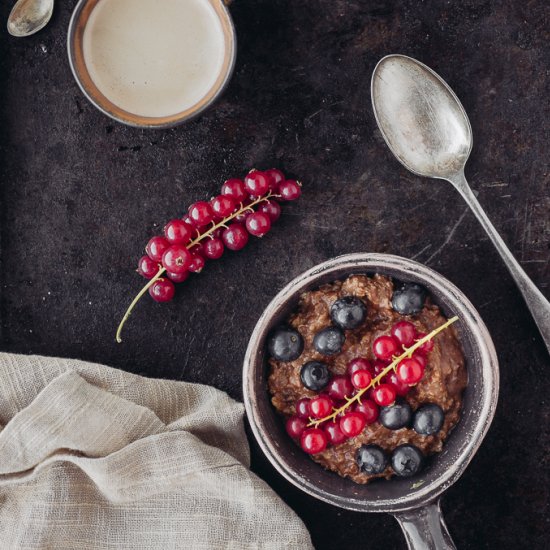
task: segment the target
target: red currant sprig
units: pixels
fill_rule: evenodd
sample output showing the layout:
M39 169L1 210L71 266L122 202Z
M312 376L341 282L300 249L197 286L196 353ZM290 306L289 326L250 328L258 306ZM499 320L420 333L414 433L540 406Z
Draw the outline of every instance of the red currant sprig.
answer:
M120 344L122 329L136 304L146 292L157 302L171 301L175 293L174 282L184 282L191 273L199 273L207 261L221 258L225 248L235 251L242 249L247 243L250 235L262 237L271 229L271 225L280 217L281 207L277 201L289 201L297 199L301 194L301 184L294 180L286 180L282 172L276 169L261 171L252 169L243 180L234 178L224 182L220 194L208 202L200 201L191 205L184 219L173 219L165 225L164 236L152 236L146 247L146 254L138 262L138 273L149 280L132 301L121 321L116 332L116 340Z
M441 332L459 319L456 315L428 334L420 337L409 347L403 345L404 352L398 356L391 356L392 361L384 368L367 384L362 387L351 397L345 397L345 401L340 407L332 409L332 413L320 418L311 418L308 427L318 428L322 423L339 418L354 403L361 404L361 397L368 391L373 389L373 397L375 402L382 406L390 405L395 399L395 391L391 385L382 382L386 375L396 371L400 380L405 380L412 384L419 381L417 369L418 362L412 358L414 352L419 349L432 348L433 344L432 339ZM383 336L374 341L373 347L376 355L386 355L390 346L389 341L383 340L387 337ZM354 365L350 365L352 377L363 371ZM393 395L388 395L391 391Z

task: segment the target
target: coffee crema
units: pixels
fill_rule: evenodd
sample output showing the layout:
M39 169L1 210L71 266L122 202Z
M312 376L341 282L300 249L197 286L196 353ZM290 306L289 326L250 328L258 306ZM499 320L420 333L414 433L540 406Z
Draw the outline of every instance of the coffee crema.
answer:
M92 80L102 94L117 107L135 115L146 117L161 117L173 115L191 108L207 95L215 84L223 68L225 52L224 35L222 25L218 16L208 0L99 0L91 13L83 35L83 48L84 60Z

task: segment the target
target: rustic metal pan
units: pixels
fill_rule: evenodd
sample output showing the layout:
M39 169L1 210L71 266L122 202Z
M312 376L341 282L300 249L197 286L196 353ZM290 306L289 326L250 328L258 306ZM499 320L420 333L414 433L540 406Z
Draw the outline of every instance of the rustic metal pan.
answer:
M454 545L441 515L438 498L460 477L486 435L495 412L499 383L498 361L492 340L480 316L462 292L438 273L416 262L395 256L382 254L352 254L335 258L317 266L297 277L278 293L261 316L252 334L245 357L243 379L244 401L251 428L261 448L275 468L288 480L307 493L326 502L349 510L369 512L390 512L397 518L411 549L453 549ZM464 396L462 416L446 443L442 452L430 458L424 470L414 477L379 481L366 485L360 485L326 470L311 460L286 434L283 423L271 405L267 389L267 376L265 350L266 337L272 328L282 322L296 306L301 293L354 273L385 274L400 280L417 282L425 286L447 317L458 314L460 321L456 324L466 357L469 380Z

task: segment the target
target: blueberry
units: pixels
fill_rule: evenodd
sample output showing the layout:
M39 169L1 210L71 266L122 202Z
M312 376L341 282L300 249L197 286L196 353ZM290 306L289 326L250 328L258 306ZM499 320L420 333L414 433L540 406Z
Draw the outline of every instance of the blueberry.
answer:
M268 352L275 360L286 362L297 359L302 353L304 345L303 339L299 332L290 327L279 327L270 334L268 341Z
M368 445L363 445L357 450L356 460L359 467L362 472L370 475L383 473L388 463L388 456L378 445L370 444Z
M379 419L380 423L388 429L397 430L409 426L412 418L412 411L410 405L405 401L397 401L394 405L382 407L380 408Z
M316 334L313 340L313 346L318 352L324 355L333 355L340 352L345 340L344 334L340 328L336 327L328 327L323 329Z
M392 468L397 475L401 477L409 477L419 472L424 462L424 458L420 450L416 446L409 444L405 444L399 446L394 449L391 459Z
M422 435L431 435L437 433L443 426L445 416L441 407L436 404L427 404L418 408L414 416L413 427L416 432Z
M392 303L393 309L399 313L405 315L411 315L420 312L424 306L426 295L426 290L420 285L413 283L404 283L401 287L393 292Z
M367 308L363 301L357 297L353 296L346 296L334 302L330 310L331 320L337 325L343 329L354 329L360 326L366 318Z
M326 387L330 379L330 373L326 364L318 361L311 361L306 363L305 363L301 369L300 377L303 384L306 388L315 391L319 391Z

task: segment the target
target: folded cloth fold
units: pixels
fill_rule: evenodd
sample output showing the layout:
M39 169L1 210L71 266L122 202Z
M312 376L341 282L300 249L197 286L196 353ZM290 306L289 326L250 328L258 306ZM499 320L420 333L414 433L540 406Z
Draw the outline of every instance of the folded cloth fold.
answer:
M0 549L105 550L144 549L312 549L309 534L300 520L267 485L249 470L249 450L243 427L243 406L213 387L174 381L149 379L100 365L72 360L0 353Z

